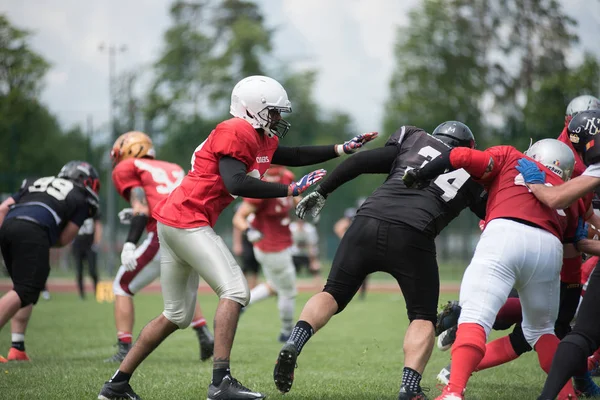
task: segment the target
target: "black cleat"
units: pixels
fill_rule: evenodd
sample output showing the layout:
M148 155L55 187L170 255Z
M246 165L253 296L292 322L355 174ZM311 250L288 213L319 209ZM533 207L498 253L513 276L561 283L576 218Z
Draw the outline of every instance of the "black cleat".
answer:
M422 388L420 386L417 392L412 391L409 389L404 385L402 385L400 389L399 395L397 400L428 400L427 396L424 393ZM430 389L426 389L424 390L428 390Z
M448 301L441 311L437 317L437 322L435 330L435 335L438 336L443 332L458 324L458 320L460 316L461 312L461 307L458 301Z
M456 325L438 335L437 344L438 349L442 351L446 351L451 348L456 339L456 335L458 327L458 325Z
M294 373L296 366L296 362L298 355L297 347L292 343L286 343L280 351L273 373L274 382L279 391L283 393L289 392L292 386L294 378Z
M209 386L208 391L207 400L242 400L265 399L267 395L257 392L255 392L244 386L238 381L230 375L226 375L219 386L215 386L211 383Z
M104 362L118 362L118 363L122 362L130 350L133 344L129 343L118 342L117 345L118 345L118 349L116 354L109 358L104 360Z
M121 399L134 400L142 400L132 389L128 382L123 381L121 382L106 382L102 388L98 396L98 400L117 400Z
M210 331L206 325L205 325L195 330L199 341L200 349L200 357L201 361L205 361L209 359L213 355L214 349L214 338Z

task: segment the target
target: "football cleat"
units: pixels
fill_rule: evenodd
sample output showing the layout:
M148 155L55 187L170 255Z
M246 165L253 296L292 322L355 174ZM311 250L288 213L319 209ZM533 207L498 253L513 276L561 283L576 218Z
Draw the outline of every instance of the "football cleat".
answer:
M456 335L458 327L458 325L456 325L438 335L437 344L438 349L442 351L446 351L451 348L456 339Z
M435 332L436 336L438 336L443 332L458 324L458 320L461 312L461 308L458 301L448 301L447 303L437 317L437 322Z
M600 397L600 388L593 380L589 371L584 374L580 376L574 377L573 381L573 385L576 392L585 398L593 398Z
M121 399L134 400L142 400L132 389L128 382L123 381L121 382L106 382L102 388L98 396L98 400L117 400Z
M464 391L463 389L463 393L451 392L448 385L442 390L442 394L435 399L436 400L464 400Z
M296 367L296 361L298 356L298 352L294 343L286 343L280 351L273 373L274 382L279 391L283 393L289 392L292 386L294 378L294 371Z
M214 338L210 331L206 325L205 325L195 330L199 341L200 349L200 360L205 361L209 359L213 355L214 349Z
M8 353L7 357L8 361L30 361L30 360L25 351L21 351L15 348L11 347Z
M402 385L399 392L398 399L396 400L428 400L427 396L424 393L422 388L420 386L417 392L412 391L409 389L404 385ZM425 389L428 390L430 389Z
M291 333L292 332L288 333L281 332L278 338L278 341L281 343L286 343L290 337Z
M128 353L132 346L132 345L133 344L129 343L118 342L117 345L118 345L118 349L116 354L109 358L104 360L106 362L122 362Z
M591 376L595 377L600 376L600 361L593 356L589 356L587 361L588 365L588 371L590 372Z
M0 356L0 363L7 363L8 361L7 359L2 356Z
M449 364L445 367L438 373L437 378L438 382L440 382L443 386L448 385L450 377L451 369L451 364Z
M230 375L226 375L219 386L215 386L211 383L209 386L208 391L207 400L242 400L261 399L265 399L266 395L258 392L255 392L244 386L238 381Z

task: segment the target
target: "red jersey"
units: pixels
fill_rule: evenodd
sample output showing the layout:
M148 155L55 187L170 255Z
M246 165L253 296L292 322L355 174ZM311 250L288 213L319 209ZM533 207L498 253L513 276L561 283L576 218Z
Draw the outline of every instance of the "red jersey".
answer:
M512 218L529 222L553 234L562 241L567 231L577 227L577 218L583 208L581 201L564 210L554 210L538 201L525 185L516 179L520 174L515 168L519 159L524 158L531 159L511 146L494 146L482 152L464 148L455 148L451 154L451 161L454 168L463 168L474 175L474 179L484 185L488 193L488 197L486 213L486 222L499 218ZM558 185L563 183L562 179L538 162L539 168L546 172L546 184ZM476 179L475 176L482 176L488 165L490 157L494 160L492 171L483 179ZM480 153L469 157L462 157L469 152Z
M236 198L229 193L219 173L219 161L221 157L228 156L245 163L247 174L259 179L269 167L274 153L278 146L278 138L260 134L245 120L238 118L232 118L221 123L210 133L207 139L196 148L192 157L192 168L185 177L180 186L175 189L172 194L158 204L154 210L153 215L157 220L166 225L178 228L192 228L209 225L213 227L222 211Z
M279 252L291 247L293 243L292 236L289 226L290 222L289 213L293 206L293 197L286 197L284 198L262 199L254 199L246 198L243 200L256 207L255 217L250 225L258 230L263 234L263 238L253 245L265 252ZM284 170L281 176L275 181L284 184L289 184L293 182L295 176L288 170Z
M131 158L122 161L116 165L112 173L112 179L117 191L125 200L129 201L130 190L135 187L141 187L144 189L151 215L159 202L167 197L182 181L185 174L182 168L178 165L169 162L151 159L141 159ZM148 222L147 230L151 230L155 227L156 223L155 219L151 217Z

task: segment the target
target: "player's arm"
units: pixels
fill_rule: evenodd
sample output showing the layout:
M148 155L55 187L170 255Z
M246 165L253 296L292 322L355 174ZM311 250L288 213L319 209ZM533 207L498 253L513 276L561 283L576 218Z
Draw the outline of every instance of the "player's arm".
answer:
M296 147L278 146L273 155L273 164L288 166L302 166L311 165L327 161L334 158L347 154L353 154L370 141L376 138L378 134L377 132L371 132L358 135L343 144L316 146L300 146Z
M244 232L251 227L250 226L247 220L249 216L257 211L257 207L247 201L243 201L238 209L234 215L233 220L233 226L241 232Z
M77 235L81 226L76 223L70 220L62 231L57 242L53 247L63 247L67 245L73 241Z
M600 240L584 239L577 242L577 248L580 252L590 254L588 255L600 256Z
M129 231L125 242L123 245L121 255L121 262L127 271L133 271L137 266L137 257L135 253L137 243L138 243L148 223L150 212L145 191L142 186L134 186L129 191L129 199L133 215L130 222Z
M98 247L102 239L103 233L103 226L102 222L98 219L97 218L94 222L95 227L94 232L94 238L93 245Z
M235 256L241 256L243 251L242 242L242 231L237 228L233 225L233 252Z
M528 183L527 186L540 202L554 209L562 209L567 208L575 201L593 190L600 185L600 177L582 175L558 186L547 186L543 184L534 184Z
M334 232L339 239L341 239L344 235L348 228L350 224L350 222L348 218L344 217L337 221L334 225Z
M277 198L291 196L297 196L314 184L320 181L326 174L326 170L316 170L304 176L300 180L289 185L273 182L267 182L250 176L246 174L247 166L243 162L235 158L227 156L222 156L219 161L219 172L225 186L230 194L249 198Z
M0 225L1 227L3 221L9 210L12 205L16 203L15 199L13 197L9 197L0 204Z

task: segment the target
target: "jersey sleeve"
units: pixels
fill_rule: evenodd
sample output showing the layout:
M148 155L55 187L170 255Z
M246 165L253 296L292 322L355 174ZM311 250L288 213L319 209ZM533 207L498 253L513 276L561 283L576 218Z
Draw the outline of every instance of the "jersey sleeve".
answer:
M77 204L74 211L69 220L78 226L81 227L86 219L90 218L91 214L90 206L88 200L86 196L81 195L77 197Z
M129 191L133 188L139 186L143 186L140 177L137 172L135 165L127 160L125 160L117 165L114 169L112 175L113 182L115 186L118 193L123 197L129 201Z
M452 166L457 169L462 168L466 170L472 177L483 183L489 182L495 178L500 171L506 159L507 155L511 152L513 148L509 146L494 146L483 151L460 147L452 149L450 156L450 161ZM481 178L485 175L484 179Z
M585 170L582 175L585 176L589 176L597 178L600 178L600 163L596 163L589 166Z
M249 132L230 125L220 124L215 129L213 133L215 136L212 145L212 150L219 158L226 156L239 160L249 167L255 162L256 154L258 150L257 142L253 141L249 136Z
M23 195L27 192L30 185L30 180L26 179L24 179L18 192L15 193L11 196L15 202L15 203L19 203L18 202Z
M422 130L416 127L412 126L402 126L402 127L393 134L392 134L388 140L385 144L385 146L389 146L396 145L398 146L402 145L403 141L410 136Z

